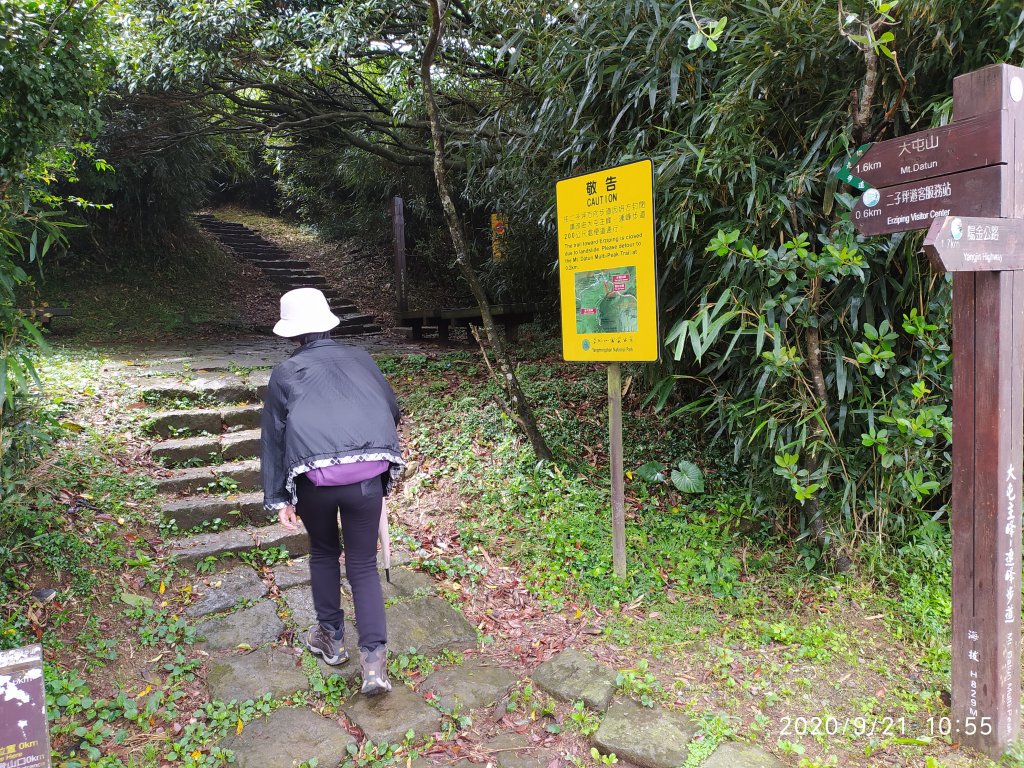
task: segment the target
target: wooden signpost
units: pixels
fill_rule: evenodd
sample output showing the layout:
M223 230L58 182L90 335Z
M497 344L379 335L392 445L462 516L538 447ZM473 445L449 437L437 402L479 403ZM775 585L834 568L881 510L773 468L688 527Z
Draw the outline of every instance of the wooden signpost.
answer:
M934 219L954 214L972 216L999 216L1001 192L1005 185L1008 171L1006 165L996 165L943 176L930 178L880 189L871 188L861 196L853 211L855 226L865 235L885 234L908 230L927 228Z
M924 249L936 271L943 272L1012 271L1024 270L1024 220L1001 218L968 218L952 216L934 221L925 240Z
M51 761L44 680L42 646L33 645L0 652L0 768L49 768Z
M862 148L839 175L864 191L852 214L855 227L864 234L881 234L930 227L924 248L936 270L953 272L953 475L951 524L953 536L952 689L951 716L942 733L998 759L1020 735L1021 701L1021 478L1024 473L1024 140L1024 69L1006 65L994 65L954 79L953 124Z
M392 200L392 212L394 255L394 265L398 311L403 312L408 311L408 304L405 281L406 273L406 254L404 208L404 200L396 195Z

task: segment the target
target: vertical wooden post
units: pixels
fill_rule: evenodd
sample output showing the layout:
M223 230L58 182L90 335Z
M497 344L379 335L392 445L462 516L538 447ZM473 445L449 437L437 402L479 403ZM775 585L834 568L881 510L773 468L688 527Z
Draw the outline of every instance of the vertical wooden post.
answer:
M608 383L610 442L613 548L613 564L616 577L625 578L627 574L626 561L622 435L622 403L621 370L619 362L612 362L608 368Z
M954 274L953 333L953 411L954 427L952 511L953 555L953 606L951 727L953 738L998 759L1020 735L1021 531L1021 480L1024 465L1024 275L1018 271L992 272L977 271ZM1002 109L1009 110L1019 136L1024 122L1016 91L1024 92L1023 70L998 64L957 78L954 83L954 118L959 120ZM1008 188L1003 190L1002 216L1014 216L1019 181L1006 174ZM1014 136L1008 160L1015 165L1017 140Z
M395 196L392 201L393 236L394 246L394 261L396 294L399 313L408 311L408 305L406 293L406 251L404 221L404 203L401 197Z

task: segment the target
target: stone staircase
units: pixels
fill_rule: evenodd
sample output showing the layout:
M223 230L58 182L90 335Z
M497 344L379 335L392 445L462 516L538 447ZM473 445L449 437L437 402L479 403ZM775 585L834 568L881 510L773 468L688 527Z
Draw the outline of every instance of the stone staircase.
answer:
M317 288L323 292L332 310L342 320L333 333L338 336L380 333L381 329L372 317L359 311L350 301L340 296L335 288L329 285L325 277L314 270L308 262L294 258L286 251L244 225L223 221L209 215L197 214L194 219L205 230L238 257L255 265L282 293L296 288L309 287Z
M269 373L258 371L247 374L145 384L142 398L153 407L145 426L157 440L151 454L163 465L158 482L168 553L190 579L190 602L183 612L195 625L205 663L205 681L211 700L244 702L270 695L276 703L273 712L231 730L218 746L233 751L235 768L291 768L315 759L321 768L338 768L358 745L402 744L411 732L413 751L396 763L414 768L476 768L546 768L569 765L561 737L543 729L552 721L531 706L515 703L532 687L560 702L581 702L602 721L588 742L604 754L615 753L621 767L674 768L685 763L699 728L686 714L658 707L648 708L616 693L616 671L571 648L563 651L533 670L511 669L489 657L468 620L437 594L433 578L408 566L411 553L394 551L391 583L384 583L390 651L435 660L436 667L395 681L392 693L372 698L360 697L357 638L350 592L342 579L346 645L352 661L332 668L303 649L302 635L316 620L309 583L307 534L288 530L269 519L263 509L259 473L259 404ZM773 756L751 745L730 743L720 745L703 765L707 768L783 768ZM335 715L321 715L316 690L324 690L332 677L339 677L344 694ZM446 722L471 713L475 729L443 737ZM180 407L161 409L170 401Z

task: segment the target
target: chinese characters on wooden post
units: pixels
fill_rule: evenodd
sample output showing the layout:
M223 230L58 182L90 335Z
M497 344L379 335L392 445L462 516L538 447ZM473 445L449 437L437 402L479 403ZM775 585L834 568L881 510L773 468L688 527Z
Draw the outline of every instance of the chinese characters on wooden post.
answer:
M32 645L0 652L0 768L49 768L51 758L45 705L46 699L44 684L42 649L41 645Z
M1024 138L1024 68L995 65L955 78L952 124L862 148L839 175L863 192L851 215L854 225L863 235L883 234L930 227L924 248L936 270L953 272L953 311L952 590L952 697L950 722L953 739L998 759L1020 735L1021 531L1021 482L1024 447L1024 157L1018 137Z

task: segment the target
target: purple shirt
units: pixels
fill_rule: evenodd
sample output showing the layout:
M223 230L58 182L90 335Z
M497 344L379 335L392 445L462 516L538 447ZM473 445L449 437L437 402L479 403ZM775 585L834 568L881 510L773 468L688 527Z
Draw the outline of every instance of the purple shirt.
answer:
M353 484L378 476L389 469L390 465L388 461L381 460L379 461L364 461L350 462L311 470L305 474L315 486L337 486Z

